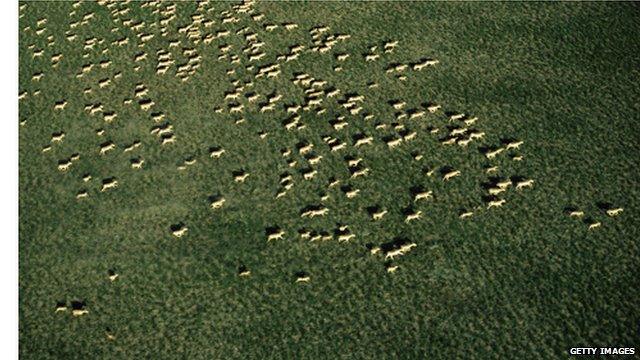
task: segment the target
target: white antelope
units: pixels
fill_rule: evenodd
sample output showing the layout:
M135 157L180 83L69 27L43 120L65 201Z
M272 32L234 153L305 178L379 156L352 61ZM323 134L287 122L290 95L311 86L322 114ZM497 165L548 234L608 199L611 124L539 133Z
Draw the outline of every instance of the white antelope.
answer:
M299 147L299 152L302 156L303 155L309 152L313 149L313 144L311 143L309 144L304 146L300 148Z
M139 158L141 159L136 159L131 161L131 168L134 169L141 169L145 161L146 160Z
M100 148L99 154L102 155L106 154L107 152L112 150L115 149L116 145L112 142L109 142L109 143L102 145Z
M512 149L517 149L525 142L523 141L515 141L507 144L506 147L507 150Z
M100 191L103 192L104 192L110 189L115 188L118 186L118 181L115 179L111 179L103 183Z
M385 255L385 260L392 259L393 259L397 256L403 255L402 249L398 248L397 249L393 249L386 252Z
M340 130L347 126L348 126L348 122L344 121L341 121L341 122L334 123L333 126L335 130Z
M516 189L519 190L529 187L533 187L534 181L533 179L528 179L530 180L526 180L518 182L516 186Z
M452 145L456 143L458 139L457 137L452 137L441 141L441 144L444 145Z
M250 174L248 173L243 173L234 176L234 181L238 183L242 183L247 179Z
M270 241L282 239L284 237L285 233L285 231L283 230L278 230L278 231L268 234L267 239L268 243Z
M226 151L225 149L219 148L218 149L214 149L210 151L210 157L213 158L220 158Z
M397 138L399 139L389 140L387 143L388 147L391 149L396 147L400 145L403 139L401 138Z
M71 167L72 163L70 160L67 160L58 164L58 170L64 172L66 171Z
M154 102L149 100L150 101L143 102L139 104L141 109L145 111L147 111L151 109L155 104Z
M607 215L613 217L618 215L623 212L623 208L619 207L621 208L610 209L606 211Z
M437 105L435 104L427 107L427 109L430 113L434 113L440 109L441 109L441 105Z
M335 89L326 93L326 95L329 99L330 98L337 96L340 92L340 90L339 89Z
M66 106L69 103L65 100L61 101L59 101L54 104L54 110L64 110Z
M468 139L462 139L457 141L457 144L463 147L465 147L469 145L469 143L473 140L470 138L466 138Z
M417 244L415 243L407 243L409 244L404 244L400 246L400 250L403 255L408 252L411 251L412 248L417 247Z
M576 210L572 210L574 211L570 211L569 214L570 217L575 217L579 218L584 216L584 211Z
M399 110L406 106L406 102L402 101L400 101L393 103L392 106L395 110Z
M98 82L99 88L103 88L110 85L111 84L111 80L109 79L103 79Z
M165 144L175 143L176 139L175 135L173 134L169 135L171 136L163 137L161 141L161 145L167 145Z
M409 116L410 121L411 120L416 119L424 116L425 114L425 112L423 111L418 111L413 113Z
M497 186L500 188L505 188L505 189L513 184L511 180L509 179L502 181L496 183L496 187Z
M365 61L369 62L377 60L380 56L379 54L368 54L366 55L365 56Z
M243 104L239 104L235 106L231 106L229 109L229 112L232 113L241 113L243 111L244 107L244 105Z
M312 218L318 216L325 216L329 211L329 209L325 207L322 207L322 208L310 210L307 211L302 214L301 213L301 217L308 217Z
M347 234L339 235L338 238L338 242L347 242L356 237L356 235L351 233Z
M409 223L411 221L419 219L422 217L422 212L423 211L419 210L417 212L410 214L407 215L405 219L405 223Z
M370 171L369 168L362 168L364 169L357 170L352 173L351 178L354 179L362 176L366 176L369 172Z
M188 231L188 228L185 226L183 226L178 229L172 231L172 235L176 237L176 238L180 238L185 235Z
M383 218L388 212L388 210L380 210L382 211L374 212L372 215L372 219L375 220L379 220Z
M117 116L116 112L109 114L103 114L103 118L105 122L109 123L113 121Z
M344 142L343 142L331 146L331 152L335 152L345 148L347 144Z
M499 154L505 150L504 148L498 148L498 149L491 151L490 151L485 154L487 158L488 159L492 159L496 157Z
M59 132L61 133L56 133L52 134L51 143L58 142L62 142L66 135L64 132Z
M309 180L313 178L317 174L317 170L313 169L315 170L308 171L303 174L303 178L306 180Z
M89 313L89 311L85 309L74 309L72 310L72 314L75 318L76 317L82 316Z
M486 173L488 174L493 173L497 171L498 171L499 167L497 166L492 166L494 167L490 167L486 169Z
M506 201L505 199L498 199L500 200L495 200L489 201L487 208L488 209L492 208L493 207L500 207L507 202Z
M589 223L588 230L592 230L602 226L601 222L595 222L590 224Z
M324 156L319 155L308 159L308 161L310 165L314 165L320 162L323 157Z
M134 141L132 144L124 149L124 152L129 152L133 150L141 145L141 142L139 141Z
M296 279L296 283L305 283L310 282L311 279L310 276L306 275L307 276L298 276Z
M420 200L428 200L433 198L433 191L429 190L429 191L420 192L414 195L414 202L416 202Z
M354 189L349 191L348 191L345 193L346 197L350 199L355 197L359 194L360 190L361 189Z
M417 133L416 131L412 131L403 136L403 140L408 141L415 139L417 135Z
M453 178L461 175L461 171L459 170L455 170L447 173L443 176L443 180L446 181L447 181Z
M465 125L469 126L475 123L478 119L478 117L472 117L474 118L469 118L464 120ZM483 134L484 136L484 133Z
M270 105L265 105L260 108L260 112L263 113L267 112L268 111L274 111L275 109L275 104L268 104Z
M238 276L243 277L247 277L251 275L251 271L245 268L238 273Z

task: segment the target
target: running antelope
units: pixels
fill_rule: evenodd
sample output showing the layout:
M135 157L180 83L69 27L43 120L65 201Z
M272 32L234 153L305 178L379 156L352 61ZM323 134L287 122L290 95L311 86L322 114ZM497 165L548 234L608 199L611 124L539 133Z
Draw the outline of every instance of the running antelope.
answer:
M487 159L492 159L496 157L499 154L505 150L504 148L499 148L492 151L490 151L485 154Z
M401 138L396 139L387 141L387 144L390 149L394 148L400 145L403 139Z
M173 134L172 134L168 136L163 136L161 141L161 145L165 145L171 143L175 143L176 139L175 135Z
M222 207L226 201L225 198L221 197L216 200L214 200L210 203L210 207L213 209L218 209Z
M516 189L519 190L523 189L527 187L533 187L534 180L532 179L528 179L530 180L526 180L518 182L516 186Z
M309 180L313 178L317 173L317 170L313 169L314 170L310 170L304 173L303 172L303 177L305 180Z
M54 110L64 110L66 106L69 103L65 100L61 100L63 101L59 101L54 104Z
M141 169L145 161L144 159L140 158L136 159L132 159L131 162L131 168L134 169Z
M226 151L227 150L220 148L216 148L218 149L212 149L210 152L210 157L213 158L220 158Z
M310 276L306 275L298 275L296 279L296 283L305 283L310 282L311 279Z
M132 144L124 149L124 152L129 152L142 145L140 141L134 141Z
M172 231L172 235L176 237L176 238L180 238L185 235L188 231L188 228L185 226L181 226L177 229Z
M441 105L437 105L435 104L427 107L427 109L430 113L434 113L440 109L441 109Z
M58 142L62 142L66 135L64 132L58 132L60 133L56 133L52 134L51 143Z
M245 172L243 172L234 176L234 181L238 183L243 183L247 178L250 174Z
M418 211L407 215L405 219L405 223L409 223L411 221L419 219L422 217L422 212L421 210L418 210Z
M572 210L574 211L570 211L569 214L570 217L575 217L579 218L584 216L584 211L576 210Z
M621 208L610 209L606 211L607 215L613 217L618 215L623 212L623 208L619 207Z
M111 178L113 179L110 179L103 181L102 187L100 191L103 192L104 192L110 189L115 188L118 186L118 182L115 178Z
M461 175L461 171L459 170L453 170L455 171L451 171L445 174L444 173L443 180L446 181L447 181L454 177L460 176Z
M359 194L360 190L361 189L354 189L349 191L348 191L345 193L346 197L350 199L355 197Z
M429 190L431 191L418 192L420 193L415 194L414 198L414 202L416 202L420 200L428 200L433 198L433 191Z
M72 163L70 160L66 160L61 162L58 164L58 170L61 171L65 172L66 171L71 167Z
M279 229L272 232L267 235L267 239L268 243L269 241L278 240L283 238L285 234L285 231L280 229Z
M517 149L525 142L523 141L515 141L507 144L506 147L507 150L512 149Z
M590 224L589 223L588 230L592 230L597 228L600 227L601 227L601 222L594 222Z
M495 200L489 201L487 209L489 209L493 207L500 207L507 202L506 201L505 199L498 199L500 200Z

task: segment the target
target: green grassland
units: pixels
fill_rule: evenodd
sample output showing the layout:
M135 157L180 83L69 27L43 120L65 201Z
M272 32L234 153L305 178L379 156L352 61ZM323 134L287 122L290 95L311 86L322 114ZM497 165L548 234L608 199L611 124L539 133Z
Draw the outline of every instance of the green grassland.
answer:
M570 346L639 346L639 230L640 102L640 12L634 3L257 2L251 14L235 13L233 2L203 4L204 18L216 21L209 27L201 26L202 36L227 28L231 33L208 44L191 42L177 29L191 23L199 5L187 2L178 3L166 37L160 36L159 14L143 3L119 3L113 9L131 9L116 22L104 3L20 2L19 91L28 93L20 103L19 154L19 348L22 359L360 359L565 358ZM288 131L283 128L287 104L304 104L305 93L291 81L302 71L342 91L342 95L322 102L327 112L299 111L304 129ZM260 113L258 105L245 102L244 114L230 114L224 97L237 79L254 83L242 93L282 94L275 111ZM500 208L485 209L487 166L500 166L496 176L535 179L534 187L499 195L508 201ZM449 125L445 111L479 117L473 127L487 134L466 147L439 143ZM372 255L369 248L404 237L418 246L393 261L399 270L387 274L383 255ZM278 77L256 79L246 65L269 65L296 43L306 47L297 60L282 63ZM313 46L309 29L328 25L327 34L351 34L325 54L307 51ZM346 243L300 239L300 228L331 232L344 223L356 237ZM266 57L250 64L241 50L248 43L236 31L246 26L259 35ZM406 101L406 109L423 109L428 102L443 105L441 110L420 119L398 119L389 101ZM304 180L299 172L309 165L295 148L299 142L314 143L313 153L323 156L314 179ZM162 112L174 128L177 143L164 145L150 131L155 124L149 113ZM200 67L185 82L176 76L176 66L186 61L182 49L191 47L201 56ZM440 62L421 71L405 70L405 81L385 72L390 64L412 64L428 57ZM488 161L481 149L499 146L503 139L524 140L522 147ZM416 138L390 150L384 141L389 136L398 136L394 122L418 133ZM365 95L362 113L352 117L338 102L347 93ZM57 301L86 300L87 315L54 312ZM156 75L157 50L170 50L176 62L165 75ZM344 156L361 157L370 174L352 180ZM144 84L155 104L151 112L141 110L133 93L137 84ZM119 115L111 124L83 109L96 102ZM326 217L300 218L301 208L320 203L331 209ZM602 227L588 231L585 221L567 216L566 207L582 209L589 221L601 221ZM156 34L145 44L122 20L145 21L143 32ZM439 172L429 178L424 171L435 167L461 170L461 176L445 182ZM294 187L283 198L275 199L282 173L293 175ZM332 176L361 191L355 198L347 199L341 187L327 188ZM413 204L412 187L433 190L435 199ZM276 225L287 233L282 240L267 242L265 229ZM333 153L322 138L330 135L349 145ZM219 58L221 45L230 45L240 64ZM424 216L407 224L403 211L411 204ZM100 193L100 180L116 176L119 187ZM373 221L366 208L373 206L389 210L381 221ZM265 31L264 24L297 23L298 29ZM58 161L79 153L68 172L57 171ZM65 131L65 140L43 153L54 132ZM182 222L190 230L179 239L172 236L170 226ZM625 208L618 217L607 217L600 203ZM210 209L209 196L222 195L226 201L222 209ZM355 148L353 136L372 135L374 143ZM338 131L329 122L344 114L349 126ZM97 151L105 140L114 142L116 149L102 156ZM289 167L280 151L289 147L297 167ZM381 58L367 63L363 57L374 45ZM210 146L227 150L219 160L208 157ZM233 170L251 174L244 183L233 182ZM146 160L141 170L131 169L130 159L140 157ZM85 51L84 41L94 37L105 42ZM478 209L470 219L458 219L460 209ZM311 275L310 283L295 283L299 270ZM198 162L182 171L176 169L190 156ZM69 25L91 12L94 17L72 29ZM384 53L384 43L399 40L394 52ZM240 21L222 24L225 10ZM111 46L112 40L129 37L127 46ZM250 277L238 277L240 265L252 270ZM95 68L78 78L82 66L92 62ZM132 152L122 150L136 139L142 144ZM53 111L55 102L67 100L65 110ZM110 77L113 84L101 90L97 83ZM64 54L55 68L49 60L54 54ZM135 63L134 55L146 51L148 59ZM107 270L115 269L120 277L111 283ZM351 54L345 62L335 60L338 53ZM85 188L89 197L76 200L76 194ZM181 46L169 49L169 42L181 38ZM106 69L96 65L102 60L112 60ZM41 48L44 56L32 57Z

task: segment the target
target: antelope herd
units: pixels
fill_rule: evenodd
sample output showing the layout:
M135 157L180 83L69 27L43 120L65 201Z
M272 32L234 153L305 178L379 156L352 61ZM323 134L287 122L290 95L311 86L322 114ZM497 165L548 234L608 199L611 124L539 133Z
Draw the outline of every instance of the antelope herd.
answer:
M59 70L65 66L75 69L70 81L83 91L79 94L50 94L54 100L45 104L53 120L40 153L59 170L59 179L78 179L90 186L93 177L82 170L95 163L106 171L126 171L130 173L101 174L102 181L90 188L75 189L69 194L82 203L118 195L118 186L126 187L163 165L156 154L174 154L185 149L178 170L203 168L226 176L226 191L208 199L211 216L222 216L243 201L256 205L248 190L271 183L273 188L264 190L273 200L264 206L272 210L304 198L307 203L297 215L260 234L269 246L301 240L317 243L334 240L345 246L362 246L370 235L385 236L384 228L425 229L433 214L448 208L458 209L450 216L462 224L507 207L538 187L536 180L524 176L524 140L490 134L483 118L428 99L396 98L384 83L426 78L442 65L430 54L419 54L414 61L397 62L395 55L403 44L398 39L369 44L365 53L359 53L350 34L335 32L328 26L318 25L306 30L298 22L274 23L249 0L239 4L219 4L201 0L185 25L179 21L181 8L170 2L116 2L100 0L96 3L76 2L70 5L69 22L63 37L51 36L46 17L21 30L20 41L28 43L29 55L25 59L34 69L17 93L22 107L30 107L46 88L40 85L65 75ZM173 104L161 101L163 88L152 84L165 83L186 88L216 69L214 65L225 67L215 75L222 93L207 99L205 112L210 129L226 123L245 136L239 146L232 134L214 133L212 143L195 150L188 145L190 118L180 118ZM370 247L372 257L381 254L386 273L398 273L399 265L390 263L423 247L417 242L404 239ZM376 197L376 182L410 174L418 187ZM369 66L376 76L352 87L331 79L350 72L357 66ZM80 126L91 127L93 152L74 153L77 138L85 135ZM280 169L260 173L251 158L270 154ZM86 35L97 21L113 23L110 35L103 38ZM385 167L390 163L379 159L382 153L389 159L404 158L412 163L397 174ZM331 63L332 77L303 65L320 57ZM273 144L279 141L280 154L264 148L264 154L247 154L248 144ZM183 224L171 225L167 237L189 238L189 228ZM469 160L450 164L430 152L435 149ZM464 200L455 194L458 188L470 184L482 184ZM349 216L357 219L366 212L367 225L349 227L341 223ZM143 21L134 14L144 10L157 15L157 21ZM621 215L624 208L609 206L604 211L610 219ZM288 43L285 50L269 43L272 33ZM588 231L602 227L605 220L585 219ZM89 313L82 304L74 302L73 317ZM583 219L585 212L576 208L566 212L571 219ZM311 276L303 272L296 274L295 283L310 283ZM314 201L304 194L296 189L317 189ZM243 265L236 275L248 278L252 273ZM78 126L62 120L82 116ZM335 229L326 229L326 221L341 222ZM124 131L143 123L144 132ZM65 303L57 305L55 312L66 312ZM155 81L141 77L149 69ZM21 11L38 5L29 3L20 6ZM115 281L119 275L110 271L108 280ZM95 6L107 8L108 12L95 12ZM76 58L83 60L80 66L73 65ZM112 55L123 52L128 56ZM29 127L24 119L20 124Z

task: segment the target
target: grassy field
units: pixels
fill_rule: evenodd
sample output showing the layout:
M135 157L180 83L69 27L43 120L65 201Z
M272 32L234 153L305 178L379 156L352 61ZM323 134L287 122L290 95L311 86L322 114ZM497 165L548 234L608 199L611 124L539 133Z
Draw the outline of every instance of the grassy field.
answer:
M640 99L640 13L634 3L493 3L353 2L162 3L20 2L19 255L19 348L22 359L345 359L564 358L572 346L639 346L639 233ZM71 309L55 312L59 302L84 301L87 314L73 317ZM417 244L409 251L386 262L393 240ZM468 129L453 141L483 133L467 145L443 145L454 129ZM509 178L515 183L493 198L488 197L488 189ZM326 216L300 217L311 204L328 208ZM521 140L523 145L488 159L486 153ZM172 235L172 226L181 224L189 230L180 239ZM432 199L413 201L417 191L433 191ZM282 239L266 241L271 228L284 231ZM167 144L150 131L165 125ZM303 229L325 236L325 240L304 239ZM118 187L101 191L102 182L114 177ZM320 92L321 105L308 105L312 91ZM417 71L414 66L430 58L439 62ZM388 211L381 220L372 220L372 208ZM516 183L533 179L533 187L515 190ZM296 59L284 60L298 44L303 46ZM288 130L282 125L298 116L298 127ZM268 77L258 73L268 65L278 66ZM292 187L277 199L287 175ZM234 171L249 174L244 182L234 181ZM299 271L311 277L308 283L296 283ZM457 170L461 175L444 182L443 174ZM225 149L220 159L209 156L211 149ZM607 216L606 209L624 208L619 216ZM582 218L568 216L569 209L585 211ZM346 161L360 158L362 162L351 171ZM221 208L212 210L211 201L224 198ZM507 200L501 207L486 208L497 199ZM371 137L371 144L354 145L362 137ZM370 169L363 177L350 177L357 170ZM100 156L101 144L116 147ZM355 234L349 241L338 242L340 235ZM140 107L150 99L154 103L148 111ZM436 104L442 107L431 114L426 107ZM356 188L361 191L352 199L345 195ZM391 149L387 142L406 137ZM408 214L422 214L417 220L407 221ZM458 217L464 211L474 211L470 218ZM308 181L303 173L318 170ZM314 144L309 154L299 148ZM57 169L70 160L68 171ZM51 142L62 131L62 142ZM131 166L143 158L140 170ZM380 56L366 62L368 53Z

